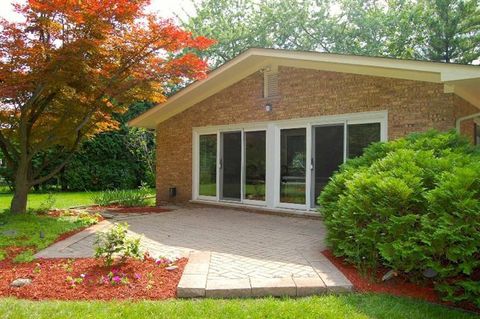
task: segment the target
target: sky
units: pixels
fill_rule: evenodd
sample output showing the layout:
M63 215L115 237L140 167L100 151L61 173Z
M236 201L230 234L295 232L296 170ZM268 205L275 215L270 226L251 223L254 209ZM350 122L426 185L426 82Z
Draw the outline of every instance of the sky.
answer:
M167 18L174 18L175 20L175 15L179 15L181 19L186 17L185 10L188 14L192 14L194 12L194 8L191 0L151 0L151 4L148 10L158 12L162 17ZM23 0L0 0L0 17L6 18L7 20L14 21L18 21L19 16L14 13L12 9L11 3L21 1Z

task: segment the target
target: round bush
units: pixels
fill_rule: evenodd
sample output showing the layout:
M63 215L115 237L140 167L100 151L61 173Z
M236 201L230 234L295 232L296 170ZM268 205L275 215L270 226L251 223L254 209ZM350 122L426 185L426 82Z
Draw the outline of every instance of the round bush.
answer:
M419 279L427 268L437 271L436 288L444 294L445 299L452 301L470 301L480 306L480 268L480 151L454 132L444 133L430 131L385 143L376 143L367 148L363 156L347 161L333 177L319 197L320 210L328 230L327 240L334 254L343 257L364 272L373 270L381 265L406 273L413 279Z

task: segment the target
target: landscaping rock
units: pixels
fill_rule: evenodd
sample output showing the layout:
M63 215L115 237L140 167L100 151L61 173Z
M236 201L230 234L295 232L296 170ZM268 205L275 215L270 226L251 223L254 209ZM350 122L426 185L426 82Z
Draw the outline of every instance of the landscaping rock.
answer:
M395 276L397 276L397 272L393 270L389 270L382 278L382 281L386 281L389 280Z
M423 273L423 275L427 278L434 278L438 273L434 269L430 268L426 269Z
M173 265L175 266L170 266L165 268L166 270L171 271L178 269L178 266L177 266Z
M8 229L3 231L0 233L4 236L7 236L12 237L17 235L18 233L18 231L13 229Z
M19 278L12 281L11 286L14 287L22 287L28 285L32 283L32 280L28 278Z

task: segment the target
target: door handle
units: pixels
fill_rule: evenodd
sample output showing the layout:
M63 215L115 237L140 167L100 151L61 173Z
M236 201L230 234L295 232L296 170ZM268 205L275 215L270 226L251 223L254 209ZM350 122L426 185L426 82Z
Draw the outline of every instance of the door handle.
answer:
M314 158L311 158L310 165L310 170L313 170L314 168Z
M219 169L222 169L223 165L222 164L222 159L220 159L219 162Z

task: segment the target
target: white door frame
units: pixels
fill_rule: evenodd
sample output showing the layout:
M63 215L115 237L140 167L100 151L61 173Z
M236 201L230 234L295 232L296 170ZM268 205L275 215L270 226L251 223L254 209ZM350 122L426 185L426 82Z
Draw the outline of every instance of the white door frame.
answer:
M382 111L354 113L295 119L264 122L247 123L202 127L193 127L192 132L192 199L222 202L220 195L220 177L219 164L221 152L221 132L242 131L242 171L241 200L233 203L249 205L264 206L271 208L284 208L304 210L315 210L315 200L312 200L312 173L310 167L313 149L312 142L313 127L332 124L344 124L344 162L347 155L347 125L353 124L380 123L380 141L388 141L388 111ZM289 128L306 128L306 204L280 203L280 131ZM245 189L245 134L249 131L266 131L266 166L265 189L265 201L254 201L244 199ZM217 134L217 165L216 196L199 196L199 136L205 134Z

